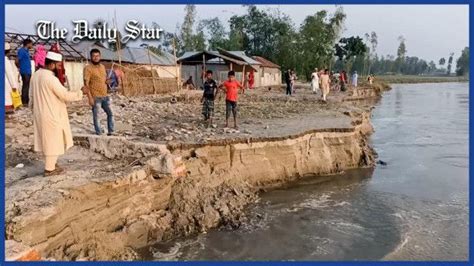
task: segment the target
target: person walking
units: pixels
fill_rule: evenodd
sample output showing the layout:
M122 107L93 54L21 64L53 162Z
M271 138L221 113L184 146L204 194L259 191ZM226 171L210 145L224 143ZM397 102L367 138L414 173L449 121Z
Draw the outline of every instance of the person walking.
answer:
M370 74L369 73L367 80L370 85L372 85L374 80L374 76Z
M311 88L313 93L316 94L319 89L319 80L320 82L318 68L315 68L314 72L311 75Z
M21 92L22 104L27 105L29 101L29 91L30 81L32 73L31 60L29 52L33 47L33 42L29 39L25 39L23 42L23 47L18 50L16 64L19 69L22 81L22 87Z
M254 87L255 80L254 76L254 72L252 69L249 73L248 80L248 85L249 89L253 89Z
M45 67L35 72L31 79L31 85L29 106L32 110L34 130L34 150L43 154L45 159L44 177L58 175L65 171L56 164L59 156L64 154L67 150L73 146L73 140L68 115L66 102L81 101L84 93L87 93L87 88L84 87L80 90L70 91L61 84L59 80L54 74L55 69L58 63L62 62L62 57L59 53L48 52L45 61Z
M5 113L10 114L14 112L14 108L12 96L12 92L14 91L16 92L19 87L18 80L15 74L15 67L9 59L8 56L11 50L11 47L9 43L5 43L5 49L4 47L5 53L5 88Z
M290 97L292 93L291 80L291 69L288 69L285 73L286 92L286 95L290 95Z
M321 80L322 99L325 103L327 100L327 95L329 94L330 88L330 81L329 70L327 69L325 69L323 74L322 74L320 78Z
M84 84L89 90L92 97L92 111L95 133L99 135L103 134L99 120L98 113L101 107L107 115L107 122L108 134L109 136L114 135L114 122L113 113L111 109L110 98L107 91L108 85L107 75L105 66L101 62L101 55L100 50L96 49L92 49L90 52L91 64L87 65L84 69Z
M346 77L347 77L345 69L344 71L343 69L340 73L339 78L340 86L340 90L344 92L345 90L346 92L346 85L347 81Z
M293 69L291 72L291 89L294 94L295 92L295 83L297 78L296 73Z
M358 80L358 76L357 71L354 71L353 75L352 76L352 85L355 87L357 87Z

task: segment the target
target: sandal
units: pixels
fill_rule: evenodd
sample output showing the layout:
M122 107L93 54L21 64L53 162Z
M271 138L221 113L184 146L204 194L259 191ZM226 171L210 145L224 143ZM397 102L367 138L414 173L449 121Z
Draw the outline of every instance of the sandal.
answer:
M65 170L61 168L58 165L54 170L50 171L46 170L44 172L44 177L55 176L55 175L59 175L65 172Z

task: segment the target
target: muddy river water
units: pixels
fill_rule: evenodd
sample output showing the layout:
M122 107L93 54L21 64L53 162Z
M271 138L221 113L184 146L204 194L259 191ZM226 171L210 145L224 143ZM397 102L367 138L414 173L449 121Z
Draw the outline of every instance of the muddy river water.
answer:
M433 84L393 85L393 89L385 94L372 113L372 121L375 131L371 138L373 146L386 165L379 164L373 169L352 170L337 176L303 179L279 189L262 194L261 200L248 208L249 221L236 230L216 229L200 235L150 247L145 251L144 259L151 260L468 260L468 250L468 83L439 83Z

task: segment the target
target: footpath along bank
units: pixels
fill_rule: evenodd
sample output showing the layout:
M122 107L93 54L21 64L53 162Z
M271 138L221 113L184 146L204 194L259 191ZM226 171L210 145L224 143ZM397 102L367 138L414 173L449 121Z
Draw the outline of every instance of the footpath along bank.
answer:
M119 137L92 136L91 111L83 104L76 104L68 108L76 145L58 162L68 171L62 176L42 177L43 166L38 155L32 152L32 124L30 111L24 110L6 120L6 182L6 257L11 260L132 260L137 258L135 250L164 240L205 231L218 226L238 227L245 220L244 207L258 198L258 193L301 177L331 174L353 168L374 166L375 153L367 141L373 130L370 121L370 111L388 86L379 83L333 94L328 103L319 102L319 98L301 85L293 98L285 97L280 91L256 90L240 96L240 130L223 129L224 101L216 102L216 125L207 129L200 119L200 92L191 91L171 96L156 96L137 98L113 97Z

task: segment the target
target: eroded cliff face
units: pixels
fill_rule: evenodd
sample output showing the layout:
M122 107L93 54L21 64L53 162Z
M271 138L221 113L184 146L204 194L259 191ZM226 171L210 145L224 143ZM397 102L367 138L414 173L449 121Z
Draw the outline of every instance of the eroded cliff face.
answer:
M7 239L12 239L34 248L47 258L75 260L88 259L104 260L133 259L135 249L178 236L202 232L220 225L236 227L245 219L244 207L258 198L258 190L270 188L300 177L336 173L351 168L372 166L374 161L373 151L367 143L367 137L372 131L367 113L353 114L353 127L342 129L309 131L275 140L258 139L251 142L240 141L175 148L157 144L137 143L121 138L106 139L89 136L76 136L76 142L84 149L114 160L121 159L131 161L129 165L122 167L112 176L104 176L96 182L81 184L58 195L43 205L28 206L28 200L7 206ZM58 178L56 186L68 181ZM39 193L48 193L44 184Z
M104 138L88 135L75 136L76 147L63 159L74 161L74 168L70 168L67 174L53 178L24 178L17 168L7 168L6 211L6 238L39 251L43 258L59 260L127 260L136 258L135 250L162 241L177 237L206 231L211 228L219 226L238 227L245 219L244 208L257 199L259 191L270 189L300 177L332 174L353 168L373 166L375 153L367 142L373 130L370 121L370 109L350 108L336 119L340 122L332 128L322 127L311 129L312 125L295 129L284 134L258 135L247 138L222 138L203 143L178 143L159 144L155 142L143 142L121 137ZM348 95L347 100L380 96L382 89L361 90Z

